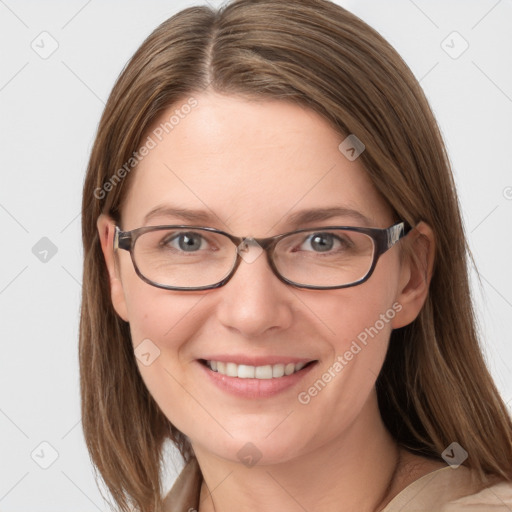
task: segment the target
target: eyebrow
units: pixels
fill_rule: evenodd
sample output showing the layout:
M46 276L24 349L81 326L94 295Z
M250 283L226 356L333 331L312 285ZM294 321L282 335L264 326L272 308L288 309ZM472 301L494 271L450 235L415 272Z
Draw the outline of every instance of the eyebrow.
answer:
M373 225L374 221L359 211L341 206L333 206L335 207L316 208L304 209L288 216L285 222L291 226L296 227L314 222L323 221L338 217L347 217L363 224L368 227ZM145 225L155 217L170 217L192 222L201 223L206 226L216 220L221 220L216 215L205 210L192 209L173 207L169 205L163 205L155 208L146 214L143 220Z

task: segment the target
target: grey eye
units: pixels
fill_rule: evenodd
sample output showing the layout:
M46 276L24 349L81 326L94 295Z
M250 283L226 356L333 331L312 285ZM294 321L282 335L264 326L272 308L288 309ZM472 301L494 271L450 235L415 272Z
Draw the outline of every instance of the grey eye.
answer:
M202 235L192 232L185 232L171 235L167 237L163 240L161 245L164 247L168 247L182 251L187 252L194 252L202 248L202 242L206 242Z
M312 251L317 252L327 252L332 250L335 246L339 249L344 249L350 246L349 241L331 233L314 233L309 236L306 239L301 245L300 250L310 250L303 246L309 243L312 248Z

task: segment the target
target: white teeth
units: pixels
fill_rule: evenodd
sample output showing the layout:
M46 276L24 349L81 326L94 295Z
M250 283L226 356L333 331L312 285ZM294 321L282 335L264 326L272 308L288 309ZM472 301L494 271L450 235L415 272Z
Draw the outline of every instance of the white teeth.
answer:
M240 378L254 378L255 376L255 368L254 366L242 365L238 365L238 371L237 376ZM212 368L213 370L213 366L212 364ZM213 360L212 363L214 363Z
M291 375L295 370L295 366L293 363L289 363L285 366L284 371L285 375Z
M247 378L255 378L264 380L286 376L290 375L304 368L307 362L269 365L259 366L241 365L231 362L225 362L209 360L206 365L212 370L230 377Z
M238 369L236 364L234 363L229 362L227 363L226 364L226 375L230 377L237 377L238 375Z
M283 376L285 367L284 364L275 364L277 365L273 365L272 376L274 378L278 378Z
M271 365L266 365L264 366L259 366L255 367L255 378L260 379L271 379L273 376L273 370Z

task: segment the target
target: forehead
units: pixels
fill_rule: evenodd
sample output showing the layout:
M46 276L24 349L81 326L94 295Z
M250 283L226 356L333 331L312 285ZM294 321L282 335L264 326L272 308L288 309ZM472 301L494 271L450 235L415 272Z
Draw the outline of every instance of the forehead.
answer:
M165 111L149 129L143 142L152 148L143 156L134 173L128 194L122 207L123 229L131 229L143 225L146 215L157 208L167 206L185 209L204 210L211 220L210 225L233 232L267 236L272 229L277 233L286 227L287 219L304 209L339 207L356 210L370 218L375 226L387 226L391 218L388 206L373 187L360 160L349 161L337 148L345 137L336 132L325 119L313 111L290 102L278 101L252 101L237 97L208 93L185 98ZM153 218L150 224L163 223L166 217Z

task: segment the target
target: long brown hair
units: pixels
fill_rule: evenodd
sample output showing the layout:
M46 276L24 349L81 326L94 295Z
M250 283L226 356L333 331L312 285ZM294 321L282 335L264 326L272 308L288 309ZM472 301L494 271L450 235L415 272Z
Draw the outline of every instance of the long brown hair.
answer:
M135 505L142 512L161 510L161 473L163 441L171 439L187 461L193 454L188 439L171 424L146 389L137 369L128 324L116 315L110 297L109 280L96 229L96 220L103 211L119 221L120 207L136 167L134 157L152 123L164 110L208 88L218 92L255 99L291 100L322 115L341 135L354 134L367 146L360 158L376 188L388 202L396 216L414 226L421 219L432 227L436 241L435 265L428 298L416 321L392 332L388 354L377 382L379 405L385 424L400 444L417 453L440 460L440 453L455 440L470 454L464 465L476 469L485 481L485 473L512 480L512 424L506 408L485 365L479 345L468 279L469 255L448 157L437 125L427 101L415 77L396 51L373 29L346 10L326 0L236 0L216 10L206 6L187 8L161 24L145 41L119 76L105 107L90 158L83 191L82 220L84 255L83 290L80 329L80 372L83 430L91 457L119 508L124 511Z

